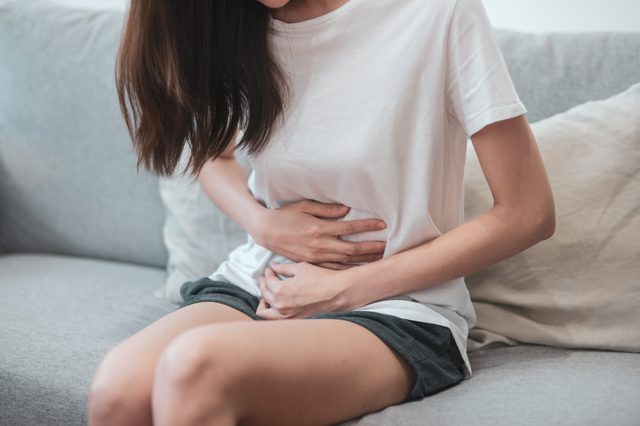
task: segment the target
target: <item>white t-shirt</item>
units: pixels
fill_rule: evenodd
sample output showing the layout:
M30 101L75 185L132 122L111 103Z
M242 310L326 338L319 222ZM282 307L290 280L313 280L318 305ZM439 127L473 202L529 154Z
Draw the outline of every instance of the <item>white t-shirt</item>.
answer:
M340 219L381 218L388 224L386 229L341 236L348 241L386 240L385 257L421 244L439 236L464 222L463 177L467 144L470 136L488 124L523 114L527 111L517 95L481 0L352 0L322 16L296 23L272 20L268 39L275 56L289 77L294 99L285 107L284 124L274 128L273 140L263 153L249 157L253 170L248 179L249 189L267 208L276 208L307 198L326 203L342 203L352 208ZM477 322L464 276L427 288L371 303L355 310L379 312L411 320L436 324L449 327L465 362L465 378L471 378L472 372L466 350L468 332ZM258 279L270 261L291 262L259 245L249 236L246 243L236 248L209 278L233 283L260 298Z

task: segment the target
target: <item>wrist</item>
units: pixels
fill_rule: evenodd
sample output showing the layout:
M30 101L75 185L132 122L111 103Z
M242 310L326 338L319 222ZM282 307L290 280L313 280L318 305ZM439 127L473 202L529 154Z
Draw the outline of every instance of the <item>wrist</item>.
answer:
M393 270L393 257L388 257L371 262L365 263L340 271L341 273L336 281L339 290L337 296L341 304L349 309L357 308L376 301L382 300L395 294L391 290L393 284L390 279L385 278L386 273Z
M365 305L369 302L360 291L362 286L356 285L358 278L357 269L361 266L356 266L346 269L337 271L336 277L333 281L334 287L335 300L338 311L342 311L351 310Z
M260 204L256 209L252 210L247 228L246 229L253 239L255 241L260 245L266 247L267 234L270 228L269 224L270 214L273 211Z

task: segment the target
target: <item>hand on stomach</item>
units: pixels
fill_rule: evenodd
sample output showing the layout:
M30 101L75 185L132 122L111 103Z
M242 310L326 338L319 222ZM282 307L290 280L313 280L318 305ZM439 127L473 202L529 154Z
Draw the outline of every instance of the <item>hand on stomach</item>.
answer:
M259 235L252 236L258 244L278 254L295 262L306 262L332 269L345 269L381 259L385 250L387 230L385 222L381 219L366 217L367 213L339 204L322 203L314 200L304 199L273 209L268 209L262 219Z

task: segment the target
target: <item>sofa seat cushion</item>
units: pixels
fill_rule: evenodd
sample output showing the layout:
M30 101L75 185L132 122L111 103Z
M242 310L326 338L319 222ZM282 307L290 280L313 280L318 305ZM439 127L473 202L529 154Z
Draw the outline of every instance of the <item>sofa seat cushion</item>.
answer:
M0 400L1 424L22 425L86 425L86 404L93 375L104 355L119 342L178 306L153 297L152 291L166 280L165 270L114 262L94 260L86 258L36 254L10 254L0 256Z
M151 291L167 278L164 270L84 258L37 254L0 255L0 424L23 425L86 425L88 392L94 373L105 354L116 344L174 309L178 306L154 297ZM436 424L459 425L524 425L557 424L570 425L603 424L632 425L640 416L637 394L640 377L640 354L589 350L574 350L533 345L522 345L482 350L469 354L475 376L442 392L412 403L392 406L342 425L419 425Z
M453 426L485 425L498 426L529 426L552 425L574 426L597 425L637 425L640 418L640 405L638 401L640 386L640 353L571 349L527 344L476 351L469 354L475 376L444 391L415 402L390 407L357 420L345 423L345 426L397 425L410 426L442 425Z

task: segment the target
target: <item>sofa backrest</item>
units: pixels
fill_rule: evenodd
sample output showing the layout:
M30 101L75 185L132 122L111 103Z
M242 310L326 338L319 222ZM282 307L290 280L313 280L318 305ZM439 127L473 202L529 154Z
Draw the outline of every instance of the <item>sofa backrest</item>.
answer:
M119 111L114 84L114 60L125 13L114 10L91 11L36 0L0 0L0 188L0 252L42 252L116 260L164 268L168 257L162 241L163 210L158 192L158 179L142 169L136 171L136 160ZM640 33L531 34L497 28L495 33L521 99L527 107L529 121L533 122L585 101L606 98L640 81Z
M162 240L163 214L156 179L141 169L137 174L132 147L120 115L114 80L114 61L124 13L113 10L90 11L36 0L0 0L0 155L0 250L12 252L43 252L92 257L163 267L167 256Z
M530 33L507 30L497 28L495 33L516 88L523 102L528 109L527 118L531 123L564 111L576 105L592 100L605 99L627 89L635 83L640 82L640 32Z

